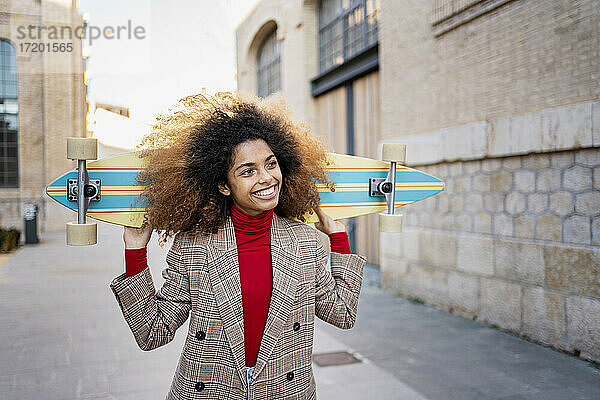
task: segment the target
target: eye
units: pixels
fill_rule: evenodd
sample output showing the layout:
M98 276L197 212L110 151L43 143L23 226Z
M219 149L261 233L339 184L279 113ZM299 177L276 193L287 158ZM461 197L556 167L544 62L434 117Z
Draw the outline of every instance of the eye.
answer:
M277 161L275 160L273 161L272 161L269 163L267 165L268 168L272 168L276 166L277 165Z
M245 176L249 176L253 170L254 169L248 169L243 171L242 171L240 175Z

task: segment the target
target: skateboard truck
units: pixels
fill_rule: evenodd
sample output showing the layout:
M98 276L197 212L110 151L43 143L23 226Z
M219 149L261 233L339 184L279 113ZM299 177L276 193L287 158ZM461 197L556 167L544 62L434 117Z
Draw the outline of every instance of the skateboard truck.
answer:
M369 182L369 196L385 196L388 209L387 213L383 212L379 213L379 228L381 232L402 232L402 214L395 214L395 206L396 168L397 164L404 165L406 161L406 145L402 144L383 144L382 153L382 160L390 162L390 168L386 178L371 178Z
M376 196L386 196L386 201L388 195L391 194L393 185L388 173L388 178L369 178L369 184L370 192L369 196L373 197Z
M101 183L101 179L87 179L88 183L84 185L84 193L85 197L89 199L89 201L100 201L101 199L100 195ZM79 179L67 179L67 200L73 202L77 202L78 184ZM85 172L87 176L87 170L84 164Z
M97 223L86 223L86 215L90 200L100 200L100 180L96 179L90 180L88 174L86 166L86 160L95 160L97 157L97 138L67 138L67 158L77 160L78 166L78 179L67 179L67 197L69 201L77 201L78 211L78 221L67 222L67 245L92 245L97 243Z

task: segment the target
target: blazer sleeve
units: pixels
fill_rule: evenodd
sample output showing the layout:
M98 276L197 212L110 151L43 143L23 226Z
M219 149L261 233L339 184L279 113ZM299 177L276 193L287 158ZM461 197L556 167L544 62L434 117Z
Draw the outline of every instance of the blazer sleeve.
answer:
M188 273L185 260L182 254L180 233L175 238L166 258L168 267L161 272L165 281L157 294L150 271L147 267L137 274L129 277L124 273L115 278L110 285L126 321L130 328L139 347L145 351L152 350L170 342L174 337L175 331L187 320L191 306L191 300Z
M324 321L342 329L349 329L353 327L356 320L359 296L361 288L364 266L366 262L365 257L354 254L342 254L334 252L328 253L319 239L317 240L315 283L315 295L316 299L315 314ZM330 264L330 271L326 268Z

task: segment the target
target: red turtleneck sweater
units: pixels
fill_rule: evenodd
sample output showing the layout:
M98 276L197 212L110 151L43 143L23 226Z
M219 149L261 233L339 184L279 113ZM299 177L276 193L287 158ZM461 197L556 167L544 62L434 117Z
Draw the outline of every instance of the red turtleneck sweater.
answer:
M270 247L270 229L273 213L273 209L255 216L247 214L232 205L231 215L235 230L238 255L244 319L245 361L247 367L255 365L262 335L267 317L272 287L272 273ZM126 270L126 277L134 275L147 267L146 248L125 250ZM332 251L346 254L351 253L346 232L338 232L329 235Z

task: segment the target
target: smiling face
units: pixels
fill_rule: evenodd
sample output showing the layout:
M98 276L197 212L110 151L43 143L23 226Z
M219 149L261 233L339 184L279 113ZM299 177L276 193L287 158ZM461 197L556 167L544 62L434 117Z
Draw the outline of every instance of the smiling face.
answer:
M277 159L265 141L261 139L257 139L241 143L234 148L233 159L227 175L228 182L219 185L219 191L226 196L232 195L234 205L239 209L249 215L257 215L265 211L271 210L277 206L282 182L282 174Z

